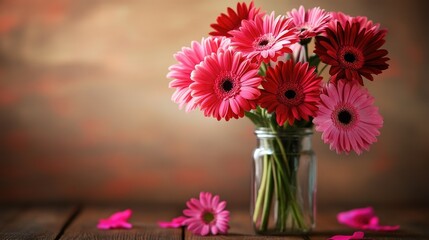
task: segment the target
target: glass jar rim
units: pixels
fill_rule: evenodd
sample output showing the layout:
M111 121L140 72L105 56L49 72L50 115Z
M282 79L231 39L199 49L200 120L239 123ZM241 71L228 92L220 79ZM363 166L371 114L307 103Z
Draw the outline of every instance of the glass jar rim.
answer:
M280 129L276 131L270 128L264 127L259 127L254 130L255 135L259 137L272 137L279 136L292 137L305 136L312 135L313 133L313 129L311 128L295 128L297 127L292 128Z

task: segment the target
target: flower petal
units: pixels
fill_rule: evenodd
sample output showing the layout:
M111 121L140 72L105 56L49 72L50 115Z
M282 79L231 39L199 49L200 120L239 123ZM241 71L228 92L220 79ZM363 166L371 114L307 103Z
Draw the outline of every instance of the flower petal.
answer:
M399 225L389 226L385 226L379 225L378 217L376 216L374 211L372 207L368 207L364 208L360 208L349 210L350 211L341 212L337 215L337 219L339 223L346 225L353 228L361 229L365 230L384 231L394 231L399 229L400 227Z
M158 226L162 228L178 228L184 226L184 222L187 218L185 216L181 216L174 218L168 222L164 221L160 221L158 222Z
M359 231L360 232L354 232L353 235L337 235L333 236L328 240L357 240L364 239L364 233Z
M104 230L111 229L128 229L132 228L132 224L128 222L128 220L131 216L132 214L132 210L128 209L126 209L126 210L114 213L109 218L105 219L100 219L98 225L97 223L97 228L100 229Z

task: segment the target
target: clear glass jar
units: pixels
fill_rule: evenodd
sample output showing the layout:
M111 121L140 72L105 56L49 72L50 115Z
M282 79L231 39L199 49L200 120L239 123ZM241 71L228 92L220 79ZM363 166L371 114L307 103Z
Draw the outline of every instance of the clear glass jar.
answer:
M273 131L268 128L258 128L255 132L257 139L257 146L253 154L253 166L251 200L251 213L255 232L259 234L274 235L300 234L309 232L315 227L316 203L317 164L315 155L312 148L312 137L313 132L311 128L294 128L290 130Z

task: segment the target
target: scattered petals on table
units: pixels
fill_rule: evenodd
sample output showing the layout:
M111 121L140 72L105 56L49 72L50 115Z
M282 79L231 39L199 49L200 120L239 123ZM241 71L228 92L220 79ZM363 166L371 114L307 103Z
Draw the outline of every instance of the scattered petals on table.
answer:
M357 231L359 232L354 232L353 235L337 235L333 236L328 240L357 240L364 239L364 232L363 232Z
M98 224L96 228L106 230L109 229L130 229L132 228L132 224L128 222L128 221L132 214L132 210L128 209L126 209L126 210L114 213L109 217L106 219L100 219Z
M398 225L390 226L384 225L380 225L378 216L376 216L373 207L367 207L365 208L360 208L354 209L347 211L338 213L337 218L338 222L345 225L349 226L353 228L365 230L382 231L394 231L399 229L401 227Z
M187 218L183 216L179 216L179 217L174 218L170 221L169 222L165 221L159 221L158 224L161 228L178 228L186 225L183 224L183 223Z

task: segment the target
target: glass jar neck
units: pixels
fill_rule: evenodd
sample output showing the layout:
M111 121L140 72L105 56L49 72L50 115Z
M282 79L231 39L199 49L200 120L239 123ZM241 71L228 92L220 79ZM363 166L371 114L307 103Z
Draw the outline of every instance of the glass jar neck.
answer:
M296 143L299 150L297 149L295 150L302 151L307 151L312 150L312 140L313 132L312 128L294 128L282 130L274 131L269 128L258 128L254 131L258 141L258 145L260 146L268 144L272 144L270 142L276 141L280 141L284 144Z
M284 137L291 137L304 136L310 135L314 134L312 128L290 128L277 130L273 130L270 128L261 127L255 129L255 133L257 137L277 137L275 136Z

